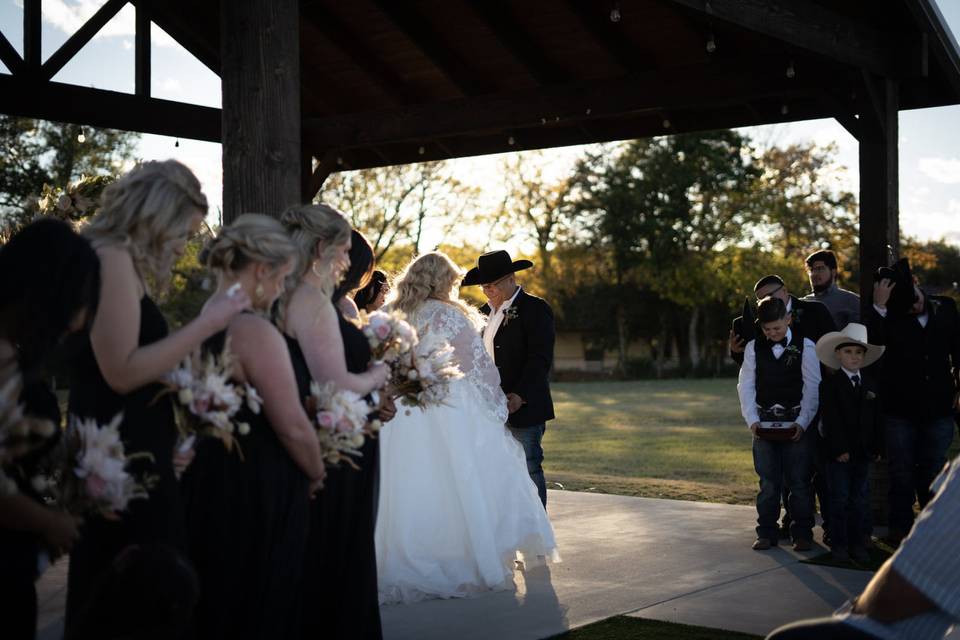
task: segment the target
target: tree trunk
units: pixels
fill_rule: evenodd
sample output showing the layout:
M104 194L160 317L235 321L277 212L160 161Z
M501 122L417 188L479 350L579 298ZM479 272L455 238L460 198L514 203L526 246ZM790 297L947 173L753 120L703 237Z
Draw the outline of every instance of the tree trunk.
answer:
M689 357L691 368L691 375L699 367L700 361L700 344L698 338L698 323L700 312L699 307L694 307L690 313L688 327Z
M663 378L663 372L665 359L665 355L669 338L667 329L669 320L666 313L660 313L660 329L655 365L657 379Z
M626 374L627 368L628 344L627 345L628 337L626 312L624 306L618 303L616 309L616 314L618 337L618 363L617 368L621 374Z

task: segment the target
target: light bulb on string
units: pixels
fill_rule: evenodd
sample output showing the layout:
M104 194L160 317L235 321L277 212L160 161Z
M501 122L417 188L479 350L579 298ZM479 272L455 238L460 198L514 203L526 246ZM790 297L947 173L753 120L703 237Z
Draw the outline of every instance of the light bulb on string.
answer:
M619 23L622 17L618 3L614 3L611 9L609 16L610 21L614 23Z
M787 115L789 112L789 108L787 104L783 104L781 107L781 111L780 109L782 115Z
M512 146L515 144L515 140L513 136L510 136L507 141L508 143L508 145Z
M796 72L793 61L790 61L785 73L788 79L792 79L796 76Z
M83 128L81 128L79 133L77 137L77 142L82 143L80 144L85 143L86 139Z
M176 139L175 141L175 145L174 145L177 149L180 146L179 139Z
M418 154L420 155L424 155L425 153L425 147L423 146L419 146L418 150Z
M711 33L708 38L705 48L708 53L713 53L716 51L717 47L716 41L714 35Z
M667 129L671 128L672 124L670 120L668 119L664 119L662 123L663 129Z

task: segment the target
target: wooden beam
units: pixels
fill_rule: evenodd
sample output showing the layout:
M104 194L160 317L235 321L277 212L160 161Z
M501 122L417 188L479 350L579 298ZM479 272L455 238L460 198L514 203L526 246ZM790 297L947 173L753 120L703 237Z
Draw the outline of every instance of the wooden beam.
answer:
M860 24L809 0L662 0L763 35L883 76L893 76L897 68L894 54L895 50L890 44L891 37L865 25Z
M278 215L288 207L301 202L301 166L303 149L301 145L299 0L244 0L244 2L220 2L221 53L223 156L223 192L224 222L228 224L242 213L250 211Z
M0 35L0 59L10 72L14 75L18 74L22 69L24 62L16 50L1 32Z
M339 168L337 162L337 153L329 151L321 154L319 160L310 169L305 181L303 196L303 202L308 203L313 201L313 200L321 190L326 179Z
M350 27L345 21L324 6L318 4L309 6L309 15L301 18L301 28L306 36L326 39L339 49L369 78L380 88L389 100L396 104L409 104L417 101L415 94L403 79L386 63L371 53L369 48L364 45L363 35Z
M42 64L41 75L44 79L50 79L56 75L126 4L128 0L109 0L55 52Z
M37 82L16 76L0 76L0 113L98 127L109 128L216 142L220 142L220 110L212 108L54 82Z
M861 303L864 312L868 309L872 295L873 275L878 267L886 265L899 254L899 222L898 131L899 89L896 81L887 78L880 85L884 123L881 128L865 130L860 142L860 225L859 236Z
M960 101L960 47L936 3L931 0L906 0L905 4L920 24L921 31L929 38L928 43L932 48L934 56L943 69L948 82L955 94L954 99Z
M627 72L637 72L650 70L656 67L655 62L651 56L626 37L621 24L614 23L609 19L610 7L607 3L599 3L594 0L566 0L566 4L578 17L581 23L590 34L595 42L606 49L614 60Z
M220 34L218 18L210 23L193 21L188 17L189 11L184 10L184 5L191 4L192 0L135 0L136 5L147 9L153 23L169 35L215 74L220 75Z
M23 7L23 56L25 72L32 75L39 72L41 59L41 33L42 17L40 0L24 0Z
M540 85L548 85L566 82L571 79L570 73L558 67L531 38L519 25L512 15L509 4L503 0L467 0L469 4L498 40L510 53L531 75Z
M136 6L135 44L135 93L140 96L149 97L151 92L151 23L150 16L146 8L142 6Z
M729 63L689 66L613 79L411 106L403 108L330 117L305 119L304 126L314 140L324 148L372 147L382 144L502 131L512 128L535 127L561 121L586 121L626 114L647 109L684 108L712 103L739 102L749 98L789 94L816 89L828 84L829 77L813 72L791 80L784 77L779 61L738 61Z
M493 84L457 52L443 42L441 35L429 25L428 21L416 13L412 5L408 3L400 3L393 0L373 0L373 4L401 31L406 34L409 40L420 49L433 65L445 75L448 80L466 96L478 95L492 92L495 88Z

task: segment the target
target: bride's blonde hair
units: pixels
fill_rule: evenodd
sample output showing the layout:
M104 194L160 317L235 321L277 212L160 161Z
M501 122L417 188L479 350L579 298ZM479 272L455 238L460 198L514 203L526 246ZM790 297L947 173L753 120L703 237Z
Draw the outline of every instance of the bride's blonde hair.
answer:
M129 251L136 269L142 278L150 279L161 291L169 281L177 255L169 248L188 234L193 216L198 212L205 217L208 205L197 178L186 166L175 160L143 162L104 189L99 210L82 232L96 248L103 246L119 246Z
M409 315L418 310L427 299L434 299L449 303L457 307L476 325L482 324L482 319L478 311L459 298L459 285L466 271L458 266L443 252L430 252L420 256L408 264L396 281L389 302L392 309L398 309Z

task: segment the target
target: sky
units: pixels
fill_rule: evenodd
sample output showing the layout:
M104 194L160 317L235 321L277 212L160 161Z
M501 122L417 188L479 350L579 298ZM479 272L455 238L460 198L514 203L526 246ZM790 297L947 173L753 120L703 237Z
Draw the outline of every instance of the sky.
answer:
M943 238L960 245L960 105L933 109L900 112L900 220L902 233L926 240ZM134 7L128 5L54 77L55 81L132 93L134 88ZM152 30L152 96L214 107L220 107L220 79L155 25ZM858 192L858 144L835 120L812 121L748 128L744 131L762 145L813 142L822 145L836 145L838 163L844 167L833 176L848 190ZM179 159L196 173L211 204L211 212L216 212L222 201L222 171L219 144L182 139L151 135L142 135L137 154L140 159ZM103 4L103 0L43 0L42 59L46 59ZM503 187L498 174L503 154L454 160L451 167L460 181L480 187L483 193L479 207L493 207L500 199ZM22 0L0 0L0 30L16 49L22 53ZM584 150L579 146L552 150L544 155L545 175L560 177ZM960 0L935 0L954 34L960 33ZM508 242L506 248L518 252L523 249L519 239L512 245ZM436 230L427 229L427 238ZM0 72L8 72L0 62Z

